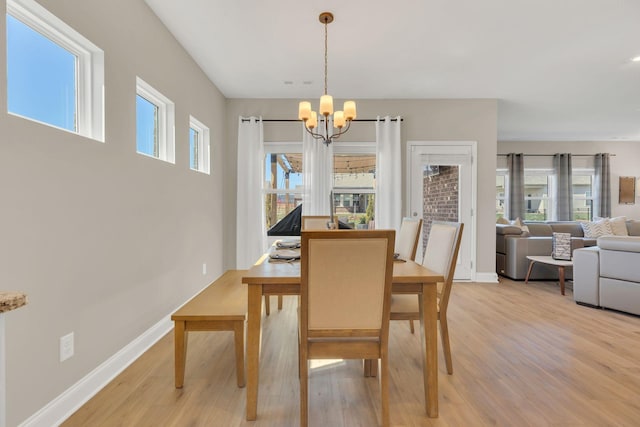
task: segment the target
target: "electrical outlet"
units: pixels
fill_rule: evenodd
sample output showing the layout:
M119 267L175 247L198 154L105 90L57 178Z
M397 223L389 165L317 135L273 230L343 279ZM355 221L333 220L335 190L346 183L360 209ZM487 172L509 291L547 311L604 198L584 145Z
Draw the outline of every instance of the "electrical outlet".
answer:
M60 338L59 349L60 363L70 358L74 355L74 333L72 332Z
M202 266L202 274L205 275L206 275L207 271L207 267L206 263L203 263Z

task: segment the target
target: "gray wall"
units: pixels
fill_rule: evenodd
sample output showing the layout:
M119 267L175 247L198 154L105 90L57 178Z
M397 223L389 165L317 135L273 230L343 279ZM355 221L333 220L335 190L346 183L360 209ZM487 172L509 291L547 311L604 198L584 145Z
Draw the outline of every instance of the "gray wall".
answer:
M497 137L497 100L469 100L357 100L358 118L375 118L379 116L402 116L404 120L402 127L402 152L404 157L407 141L478 141L478 160L477 267L478 273L495 273L495 181ZM227 127L228 143L225 147L225 175L231 178L236 177L237 165L236 149L238 116L261 116L265 119L297 119L298 100L268 99L232 99L227 101ZM225 221L230 226L225 228L225 240L229 247L224 262L227 269L235 266L235 221L236 189L234 183L225 187ZM300 141L302 129L299 122L287 123L264 123L264 141ZM347 141L375 141L375 123L354 123L351 130L340 139Z
M619 176L633 176L640 179L640 167L638 163L640 156L640 141L519 141L513 142L501 140L498 144L498 153L504 154L514 152L529 154L550 154L567 152L578 154L612 153L616 155L611 157L611 166L612 216L625 216L631 219L640 219L640 189L636 188L636 204L618 204Z
M29 305L6 315L7 359L7 424L13 426L26 419L144 332L223 272L223 231L222 190L224 183L222 145L224 139L225 99L142 0L42 0L41 4L105 51L106 139L105 144L6 114L0 114L0 227L0 289L17 289L28 293ZM176 103L176 165L136 154L135 133L135 96L136 74ZM212 155L211 176L189 170L188 139L189 113L211 128ZM75 356L60 364L58 356L58 339L69 332L75 332ZM0 82L6 82L5 19L0 19ZM7 106L5 83L0 84L0 105ZM202 264L207 262L208 274L202 275ZM0 8L5 11L5 0L0 0Z

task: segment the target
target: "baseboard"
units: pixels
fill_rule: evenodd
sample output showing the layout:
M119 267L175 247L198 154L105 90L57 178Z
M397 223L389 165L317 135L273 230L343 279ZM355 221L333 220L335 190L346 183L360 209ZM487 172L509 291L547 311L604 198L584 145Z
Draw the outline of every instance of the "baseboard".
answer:
M493 272L476 272L476 275L475 282L484 283L498 283L498 277L497 273Z
M76 411L153 345L173 328L173 323L168 315L131 342L68 389L22 423L18 427L45 427L58 426Z

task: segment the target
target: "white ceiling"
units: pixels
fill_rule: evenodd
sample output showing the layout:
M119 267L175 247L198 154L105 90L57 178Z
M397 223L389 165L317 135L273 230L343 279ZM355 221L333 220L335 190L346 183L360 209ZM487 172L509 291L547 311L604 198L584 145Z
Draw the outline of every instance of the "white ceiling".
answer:
M640 63L630 59L640 55L640 0L322 0L145 0L148 4L227 98L288 98L317 100L323 89L323 25L317 20L320 12L331 11L336 19L328 26L329 46L329 93L340 99L460 98L495 98L499 99L498 122L498 140L640 140Z

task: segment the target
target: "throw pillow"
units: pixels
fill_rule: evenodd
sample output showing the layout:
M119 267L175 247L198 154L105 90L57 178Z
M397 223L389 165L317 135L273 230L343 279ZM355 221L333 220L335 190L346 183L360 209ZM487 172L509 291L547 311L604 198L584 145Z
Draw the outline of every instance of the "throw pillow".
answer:
M496 223L497 224L502 224L507 225L511 223L506 219L507 218L502 217L498 217Z
M611 228L608 221L601 220L603 221L591 222L581 222L580 224L582 228L584 233L584 237L589 238L596 238L607 235L613 235Z
M607 218L594 217L594 221L598 222L600 221L604 221L608 222L611 229L613 235L618 236L628 236L628 232L626 224L626 216L619 216L621 217Z
M520 218L519 217L509 223L512 225L518 227L521 229L524 236L524 237L528 236L529 230L529 228L525 225L524 224Z

